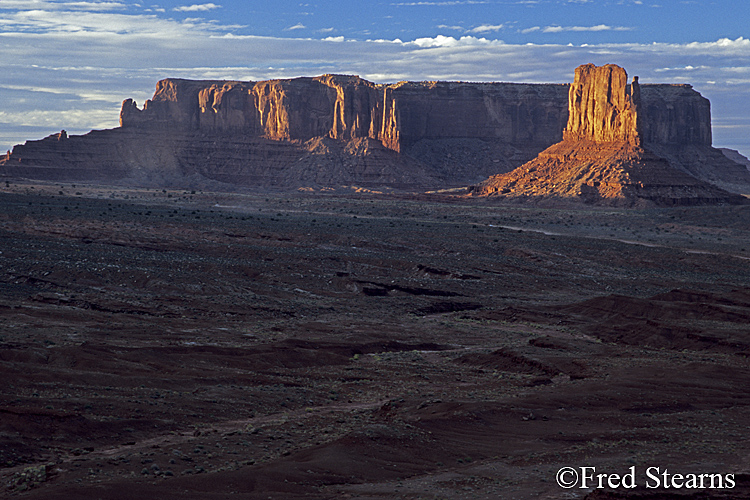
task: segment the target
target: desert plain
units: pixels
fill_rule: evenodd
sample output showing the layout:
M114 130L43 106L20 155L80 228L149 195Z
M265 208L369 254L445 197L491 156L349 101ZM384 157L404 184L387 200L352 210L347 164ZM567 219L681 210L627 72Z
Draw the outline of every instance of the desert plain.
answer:
M655 208L622 208L558 202L526 203L432 195L387 195L353 190L324 193L228 193L9 180L0 184L0 497L24 499L540 499L658 499L750 498L750 392L750 205ZM560 487L556 476L563 466L623 476L635 466L637 487ZM673 475L721 475L711 489L648 479L648 467Z

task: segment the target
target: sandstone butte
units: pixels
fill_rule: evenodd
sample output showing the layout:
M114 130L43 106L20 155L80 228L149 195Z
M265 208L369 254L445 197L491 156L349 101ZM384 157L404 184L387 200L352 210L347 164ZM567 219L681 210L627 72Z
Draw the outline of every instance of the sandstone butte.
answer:
M654 177L669 173L668 186L704 186L703 181L737 193L750 191L750 171L711 147L710 103L688 85L627 85L627 74L617 67L579 67L573 85L446 82L405 82L378 85L355 76L335 75L255 82L166 79L158 82L154 96L141 108L130 98L122 102L119 127L76 136L64 132L16 146L0 160L0 175L44 180L106 182L112 184L183 188L313 190L351 186L375 189L422 191L474 185L496 174L506 173L536 158L541 153L565 165L584 156L613 158L608 150L655 161ZM509 192L497 175L473 188L473 195L526 194L578 195L577 188L555 191L544 188L521 190L518 181ZM713 196L686 197L676 189L661 194L677 203L737 200L720 190ZM595 192L607 197L612 177L580 185L585 198ZM640 90L639 103L633 104L633 87ZM555 149L578 146L566 153Z
M705 117L681 124L685 129L698 130L696 139L704 148L695 148L695 143L685 143L697 153L694 162L679 162L680 153L670 142L661 140L653 134L654 121L647 119L652 110L642 98L641 86L636 76L628 86L626 70L616 65L597 66L588 64L576 68L574 83L569 87L567 125L563 132L563 139L543 151L533 160L508 173L493 176L483 182L471 187L471 195L482 196L575 198L590 202L606 201L629 205L647 202L663 205L688 205L722 203L744 203L746 199L699 178L710 177L711 163L716 158L715 169L723 168L719 151L710 147L710 128L702 129L711 119ZM685 167L690 163L695 169L705 159L700 155L704 152L708 160L701 175L691 175ZM745 172L730 165L730 170L738 175L737 182L744 182Z

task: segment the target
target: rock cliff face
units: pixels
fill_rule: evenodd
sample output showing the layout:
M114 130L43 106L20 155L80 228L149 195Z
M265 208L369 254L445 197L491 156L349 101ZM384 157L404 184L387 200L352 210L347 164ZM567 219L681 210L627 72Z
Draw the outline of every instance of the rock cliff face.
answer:
M645 145L655 144L674 145L697 145L710 147L712 143L710 102L687 84L651 84L640 85L641 97L638 107L639 121L639 132Z
M200 81L168 79L158 82L154 96L141 108L130 98L122 103L119 128L70 138L70 142L58 142L54 137L19 145L0 164L0 172L6 175L62 180L103 180L143 184L182 185L189 181L194 185L200 178L251 187L285 189L350 185L418 190L460 186L479 181L498 171L507 171L534 157L541 149L560 139L567 116L567 85L536 85L493 83L480 84L453 82L403 82L391 85L377 85L355 76L325 75L320 77L256 82Z
M637 108L640 103L640 86L636 77L631 85L627 86L627 74L623 68L613 65L598 67L592 64L587 64L576 68L574 83L570 86L568 104L569 116L567 126L564 132L564 141L591 140L597 142L623 142L637 146L641 144L640 119Z
M611 64L600 67L590 64L576 68L574 83L570 86L568 101L569 116L564 135L565 141L590 140L601 142L623 141L635 146L656 144L663 145L712 145L710 102L688 85L652 84L641 86L636 75L631 84L627 84L627 72L622 68Z
M472 188L472 195L484 196L577 198L589 202L604 202L630 205L649 202L661 205L687 205L725 203L743 203L745 199L721 189L687 173L691 166L689 161L680 162L680 150L705 151L704 159L713 155L713 164L725 165L729 163L720 161L721 153L710 147L710 127L706 131L698 124L675 133L657 121L648 118L637 76L629 86L625 70L615 65L599 67L589 64L576 68L574 81L569 90L569 117L562 141L544 150L535 159L508 173L494 176ZM683 110L673 116L671 121L682 124L691 111ZM741 165L734 164L733 174L741 175ZM661 88L658 94L663 97L670 94ZM696 113L693 118L706 118L702 113ZM750 176L745 177L750 187ZM700 111L704 107L692 106Z
M392 85L377 85L355 76L325 75L320 77L258 82L193 81L170 79L159 82L153 98L140 110L131 98L123 102L120 118L121 128L148 129L174 129L212 134L229 132L278 140L306 140L323 136L344 140L367 137L381 141L384 146L398 152L403 152L421 139L463 138L499 140L508 143L544 145L559 139L568 112L561 98L568 90L562 85L500 84L476 84L453 82L404 82Z
M635 135L636 114L631 93L641 94L639 85L626 85L627 76L622 68L610 65L599 68L587 64L578 69L573 85L440 82L405 82L389 85L377 85L355 76L325 75L320 77L258 82L199 81L168 79L159 82L154 95L140 110L132 99L124 100L119 121L122 128L197 131L205 133L240 133L277 140L304 140L325 136L344 140L367 137L378 140L393 151L404 152L421 140L454 138L488 139L516 144L547 146L560 140L565 123L570 138L594 137L598 140L613 140L617 136ZM646 142L677 144L711 144L709 102L688 85L646 85L643 91L643 112L639 124ZM578 101L571 109L586 109L585 113L568 116L569 102Z
M374 84L356 77L333 75L325 75L317 78L304 78L258 82L193 81L174 79L163 80L158 83L154 97L140 110L132 99L124 100L120 116L121 127L139 129L175 129L183 131L198 131L211 134L239 133L249 136L259 136L276 140L304 140L324 136L340 139L378 136L382 120L380 93Z
M515 168L562 139L564 128L567 139L622 140L630 144L656 145L672 153L679 167L700 176L703 168L696 155L681 154L690 147L711 148L710 104L688 85L627 85L625 71L616 67L595 68L587 66L578 70L573 85L445 82L404 82L381 86L354 76L337 75L256 82L167 79L158 82L154 96L141 108L130 98L122 103L119 128L70 137L54 136L20 145L0 160L1 175L63 180L103 180L141 184L176 185L215 181L250 187L285 189L346 185L377 186L419 190L463 186ZM570 100L577 103L572 114L568 112Z

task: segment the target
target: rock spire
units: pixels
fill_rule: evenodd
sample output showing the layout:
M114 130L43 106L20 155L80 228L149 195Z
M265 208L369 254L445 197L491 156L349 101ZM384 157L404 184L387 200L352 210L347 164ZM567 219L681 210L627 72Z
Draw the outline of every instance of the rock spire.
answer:
M624 68L611 64L599 67L592 64L587 64L578 67L575 71L575 79L569 90L569 116L563 140L570 141L590 140L596 142L625 142L635 146L641 145L642 140L639 114L640 88L637 76L631 85L627 84L627 74Z
M580 199L586 202L625 205L655 204L660 205L690 205L746 202L742 196L732 194L676 168L670 159L644 147L643 116L638 78L627 86L627 71L616 65L597 66L589 64L576 68L574 81L569 90L569 117L562 141L544 150L534 159L507 173L493 176L481 183L470 188L470 196L488 196Z

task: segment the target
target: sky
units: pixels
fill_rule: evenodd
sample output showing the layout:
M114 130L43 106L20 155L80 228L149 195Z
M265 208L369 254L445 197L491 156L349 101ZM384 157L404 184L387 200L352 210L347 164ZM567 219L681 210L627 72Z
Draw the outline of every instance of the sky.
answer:
M441 80L559 83L571 82L578 64L620 64L630 76L639 75L641 83L688 83L711 101L714 146L733 148L750 157L750 2L743 0L403 0L259 1L217 0L213 2L101 0L0 0L0 152L29 139L38 139L65 129L70 135L117 126L122 100L132 97L140 105L153 94L157 80L170 77L201 79L257 80L336 73L355 74L374 82Z

